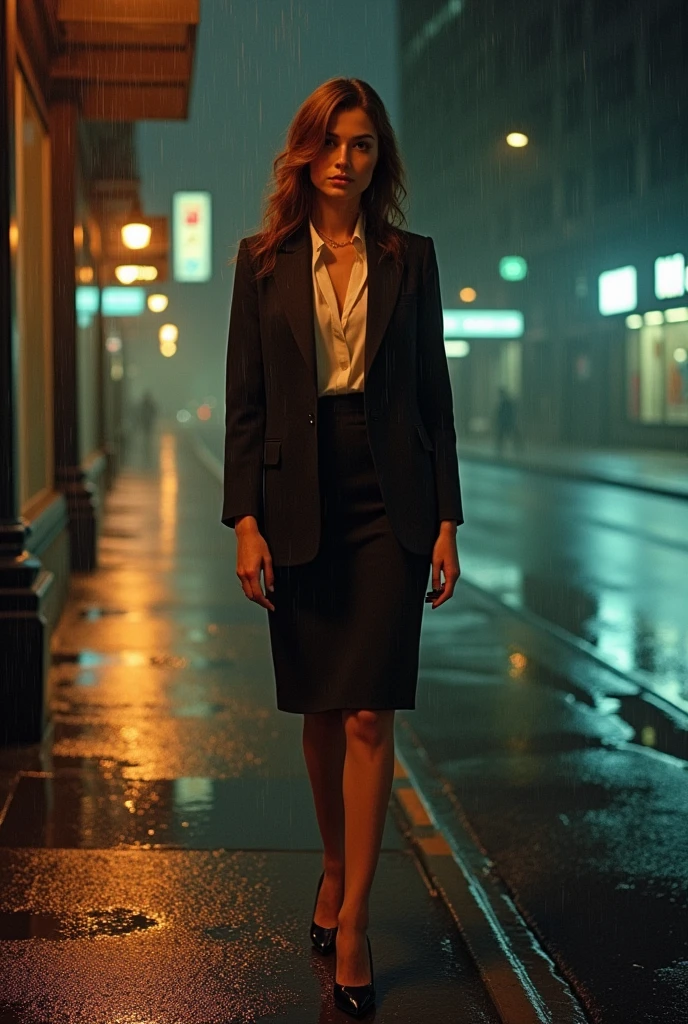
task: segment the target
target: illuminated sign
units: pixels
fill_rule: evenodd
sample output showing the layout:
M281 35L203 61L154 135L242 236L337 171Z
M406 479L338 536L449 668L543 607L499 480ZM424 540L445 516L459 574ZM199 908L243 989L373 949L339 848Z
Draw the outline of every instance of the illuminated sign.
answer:
M522 312L515 310L465 310L443 309L444 333L444 339L489 338L517 338L522 336L524 332L524 318Z
M637 307L637 268L631 265L604 272L599 275L598 283L599 293L598 298L599 312L604 315L610 315L632 311Z
M656 258L654 266L655 274L655 294L658 299L667 299L680 297L685 294L686 286L686 273L685 256L679 252L673 255Z
M77 285L75 289L75 304L78 326L82 328L88 328L91 324L93 315L98 312L100 301L100 290L97 286Z
M98 311L99 307L100 289L96 286L88 286L83 285L76 286L75 293L76 312L83 313L93 314Z
M449 340L445 341L445 352L448 358L462 358L468 355L470 351L470 343L462 339L460 340Z
M173 194L173 277L177 282L207 282L211 276L211 194L206 191L178 191Z
M146 304L146 294L144 288L120 286L109 286L102 289L101 311L104 316L137 316L143 314Z

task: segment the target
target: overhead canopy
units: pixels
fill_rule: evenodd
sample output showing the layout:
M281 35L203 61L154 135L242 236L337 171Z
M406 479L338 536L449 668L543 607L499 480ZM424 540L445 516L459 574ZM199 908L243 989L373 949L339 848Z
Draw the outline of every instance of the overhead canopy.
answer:
M52 58L50 68L52 86L57 92L78 95L82 117L89 119L116 121L133 121L155 119L187 119L196 32L199 19L199 0L109 0L105 3L88 0L52 0L51 19L57 34L57 49Z

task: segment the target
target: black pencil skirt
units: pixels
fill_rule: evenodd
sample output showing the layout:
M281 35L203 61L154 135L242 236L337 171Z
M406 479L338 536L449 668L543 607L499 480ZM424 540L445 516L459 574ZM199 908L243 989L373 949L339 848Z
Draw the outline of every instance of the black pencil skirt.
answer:
M322 528L320 548L315 559L305 565L274 567L275 591L268 594L276 610L267 612L279 710L296 713L310 713L336 709L413 709L415 705L422 617L431 568L431 555L417 555L404 548L393 533L386 514L367 437L363 392L321 396L318 401L318 449Z

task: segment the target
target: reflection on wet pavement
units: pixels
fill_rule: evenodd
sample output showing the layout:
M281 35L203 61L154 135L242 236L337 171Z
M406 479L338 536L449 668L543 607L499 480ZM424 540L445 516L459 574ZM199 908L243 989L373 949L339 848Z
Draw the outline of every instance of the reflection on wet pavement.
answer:
M55 777L21 776L0 831L0 847L61 848L100 849L104 848L269 849L278 835L281 849L320 851L322 844L312 810L307 778L249 777L222 779L203 777L182 777L171 779L128 779L110 767L93 764L73 773L66 770ZM384 849L403 849L402 839L388 819L383 836Z
M214 520L216 483L180 439L162 448L167 471L183 474L183 488L131 468L122 475L113 496L127 523L103 538L103 568L74 578L71 600L54 640L50 687L53 728L43 747L0 752L0 966L5 988L0 999L0 1020L86 1019L304 1022L304 1006L330 1013L331 964L310 959L307 930L322 846L301 750L301 717L276 712L265 613L244 599L233 573L234 537ZM398 718L412 726L457 805L457 816L442 823L449 832L465 816L517 906L560 971L567 964L594 1019L611 1019L625 999L648 1010L648 992L669 1021L680 997L676 989L683 901L682 847L676 833L686 773L654 750L688 754L685 730L671 728L634 685L464 584L436 615L425 609L417 709ZM372 938L381 993L380 1020L451 1019L460 1005L467 1021L496 1021L496 1013L444 904L431 897L395 820L388 816L371 904ZM550 616L560 594L543 575L506 568L495 553L493 582ZM571 631L599 617L600 594L572 579L566 586L563 619ZM657 965L650 988L629 965ZM159 531L162 495L178 506ZM600 952L599 935L616 954L611 966ZM643 932L634 938L633 920L643 920Z
M462 570L468 580L493 593L515 608L524 608L585 641L614 668L635 673L649 687L688 712L688 548L686 541L688 510L684 501L597 484L532 476L523 471L467 462L463 477L473 516L460 530ZM501 517L490 525L492 511L498 501Z
M69 603L53 639L49 689L53 725L41 746L0 750L0 1020L31 1023L57 1020L189 1022L294 1022L336 1019L331 997L333 964L312 951L308 936L313 895L322 864L322 846L301 745L302 717L276 712L265 613L246 600L236 580L234 537L218 520L216 484L180 438L162 436L159 467L125 466L106 505L99 571L73 576ZM371 939L379 981L379 1021L431 1016L449 1021L459 1001L471 1021L497 1024L497 1013L447 906L429 890L407 840L390 812L385 823L377 878L371 897Z

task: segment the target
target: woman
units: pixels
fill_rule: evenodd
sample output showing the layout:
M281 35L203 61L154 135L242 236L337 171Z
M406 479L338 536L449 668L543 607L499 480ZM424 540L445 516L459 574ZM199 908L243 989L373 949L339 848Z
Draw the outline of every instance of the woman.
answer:
M227 359L225 477L222 522L237 530L237 573L246 596L267 609L279 710L303 714L303 748L325 852L311 928L312 944L323 953L336 949L335 1002L350 1015L361 1016L374 1004L372 956L368 939L369 900L393 778L395 709L414 709L423 601L431 562L433 589L426 598L435 609L451 597L460 574L455 531L463 521L451 389L445 352L438 272L432 240L396 227L404 219L398 202L406 193L396 139L380 96L361 79L333 78L306 98L289 128L286 149L274 160L275 188L267 201L262 231L240 241L231 307Z

